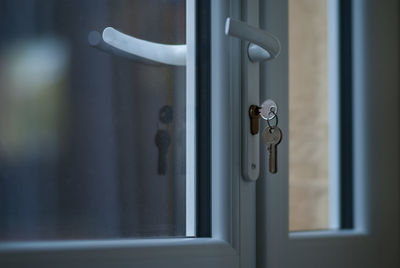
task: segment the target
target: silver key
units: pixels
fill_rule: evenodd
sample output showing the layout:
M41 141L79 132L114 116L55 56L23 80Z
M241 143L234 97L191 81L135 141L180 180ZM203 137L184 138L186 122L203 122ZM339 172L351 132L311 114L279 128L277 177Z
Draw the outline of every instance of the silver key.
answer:
M262 135L263 140L266 145L269 152L269 171L274 174L277 173L277 145L281 142L282 138L282 132L279 127L275 126L273 127L267 127L263 130Z

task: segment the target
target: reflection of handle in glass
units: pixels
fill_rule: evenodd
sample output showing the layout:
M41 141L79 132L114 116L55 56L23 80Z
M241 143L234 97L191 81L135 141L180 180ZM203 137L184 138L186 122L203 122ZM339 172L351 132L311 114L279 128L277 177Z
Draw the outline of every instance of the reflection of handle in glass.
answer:
M108 53L132 59L138 62L156 64L163 64L179 66L186 66L186 45L169 45L156 43L136 38L120 32L111 27L107 27L103 31L102 35L95 31L89 32L88 39L90 45Z
M278 38L271 34L264 31L260 29L249 25L245 23L231 18L227 18L225 26L225 34L239 38L239 39L249 41L248 52L249 59L254 62L258 62L276 58L280 52L280 43Z

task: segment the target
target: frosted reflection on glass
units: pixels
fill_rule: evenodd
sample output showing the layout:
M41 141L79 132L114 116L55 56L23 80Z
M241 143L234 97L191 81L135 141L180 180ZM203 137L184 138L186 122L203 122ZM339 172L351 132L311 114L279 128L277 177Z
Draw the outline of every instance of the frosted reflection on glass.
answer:
M0 241L146 237L163 236L185 236L185 163L186 159L185 126L185 68L145 65L107 54L89 46L87 37L90 31L100 31L107 26L112 26L126 33L155 42L185 44L185 0L158 1L96 0L73 1L61 0L0 0ZM159 170L156 135L160 130L169 135L170 143L167 150L164 172ZM160 111L164 107L168 107L172 119L167 122Z

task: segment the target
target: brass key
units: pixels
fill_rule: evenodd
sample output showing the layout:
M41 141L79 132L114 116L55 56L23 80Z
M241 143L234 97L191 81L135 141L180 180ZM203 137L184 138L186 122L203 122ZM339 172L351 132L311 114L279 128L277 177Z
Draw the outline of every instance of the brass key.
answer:
M279 127L275 126L273 127L266 127L263 131L262 136L263 140L266 145L269 152L269 171L274 174L277 173L277 145L281 142L282 138L282 132Z

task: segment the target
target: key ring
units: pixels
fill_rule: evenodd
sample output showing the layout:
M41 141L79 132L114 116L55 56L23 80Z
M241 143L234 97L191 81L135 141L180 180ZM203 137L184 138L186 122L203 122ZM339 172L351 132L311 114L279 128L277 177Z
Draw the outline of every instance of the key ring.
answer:
M272 129L276 127L277 127L278 123L278 118L277 113L276 113L271 109L268 114L268 118L270 117L269 115L271 114L275 116L271 119L267 119L267 123L269 128ZM275 120L275 124L273 127L270 122L270 120L271 122L274 118Z

